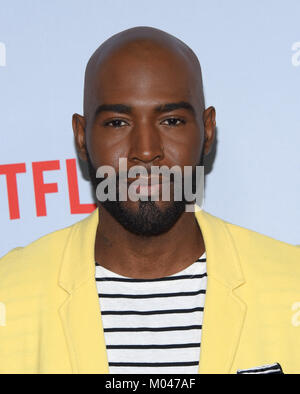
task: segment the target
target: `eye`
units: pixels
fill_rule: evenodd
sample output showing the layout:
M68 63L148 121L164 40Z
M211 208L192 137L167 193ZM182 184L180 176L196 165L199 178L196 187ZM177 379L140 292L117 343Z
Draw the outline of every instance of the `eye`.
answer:
M168 118L161 122L161 124L169 126L175 126L175 127L186 123L184 119L178 118Z
M123 120L119 119L115 119L110 121L104 122L104 126L112 127L117 128L123 127L129 124Z

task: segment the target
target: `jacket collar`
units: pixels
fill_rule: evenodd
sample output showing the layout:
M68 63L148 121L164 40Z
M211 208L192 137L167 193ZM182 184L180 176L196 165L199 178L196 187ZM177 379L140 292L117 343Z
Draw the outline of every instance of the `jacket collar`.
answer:
M195 215L201 230L205 245L207 261L207 272L208 276L213 277L225 286L232 289L237 287L244 283L244 274L243 276L240 260L232 236L225 221L210 214L200 209Z
M95 269L94 254L96 233L99 219L98 212L98 207L89 216L69 227L71 230L68 237L62 257L61 269L59 277L59 285L69 293L71 293L90 277L95 274Z
M244 283L244 279L238 254L235 247L232 237L224 221L202 210L198 210L195 214L196 219L200 227L204 240L208 264L207 265L208 276L213 277L221 283L228 287L233 289ZM94 252L96 232L99 221L99 209L97 208L89 216L70 227L71 229L63 254L59 283L66 290L70 293L91 276L95 274ZM222 265L222 261L227 262Z
M220 219L203 211L196 212L196 217L200 226L206 247L207 269L208 281L205 301L200 356L199 373L217 373L221 374L233 372L232 367L237 351L243 328L247 309L245 303L236 295L235 290L245 282L241 267L240 260L232 234L227 223Z

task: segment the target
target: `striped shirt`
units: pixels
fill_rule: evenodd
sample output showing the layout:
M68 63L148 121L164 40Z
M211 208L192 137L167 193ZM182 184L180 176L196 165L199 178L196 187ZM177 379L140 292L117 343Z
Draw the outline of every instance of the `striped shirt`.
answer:
M109 365L109 373L126 374L153 373L164 374L168 373L189 374L198 373L204 304L207 283L206 262L206 252L198 260L183 270L173 275L157 279L135 279L122 276L107 269L96 263L96 280Z

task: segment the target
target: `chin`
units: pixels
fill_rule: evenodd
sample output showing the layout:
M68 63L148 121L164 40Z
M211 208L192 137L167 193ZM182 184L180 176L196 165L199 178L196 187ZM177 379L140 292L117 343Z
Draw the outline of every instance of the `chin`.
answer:
M163 234L169 231L175 224L185 210L185 203L181 201L173 201L169 202L157 201L145 201L129 202L107 201L100 204L106 209L113 218L122 225L124 229L138 236L155 236Z

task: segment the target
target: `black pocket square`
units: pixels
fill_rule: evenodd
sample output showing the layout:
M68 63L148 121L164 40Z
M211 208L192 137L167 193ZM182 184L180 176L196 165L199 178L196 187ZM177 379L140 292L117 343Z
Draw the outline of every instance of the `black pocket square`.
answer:
M238 369L237 374L283 374L283 371L279 363L274 363L274 364L259 366L260 367L255 367L248 369L239 370Z

